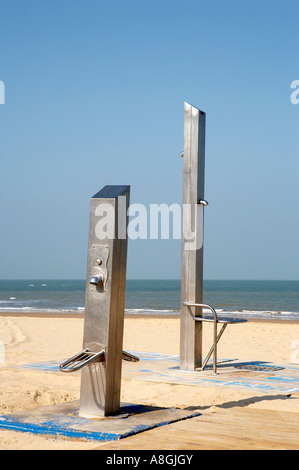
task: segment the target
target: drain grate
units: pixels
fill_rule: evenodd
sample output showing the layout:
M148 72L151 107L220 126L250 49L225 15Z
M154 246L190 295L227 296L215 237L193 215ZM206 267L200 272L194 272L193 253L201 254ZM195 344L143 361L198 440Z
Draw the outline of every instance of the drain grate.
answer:
M270 372L274 372L279 371L284 369L284 367L270 366L266 365L246 364L237 364L233 366L235 367L234 368L245 370L253 371Z

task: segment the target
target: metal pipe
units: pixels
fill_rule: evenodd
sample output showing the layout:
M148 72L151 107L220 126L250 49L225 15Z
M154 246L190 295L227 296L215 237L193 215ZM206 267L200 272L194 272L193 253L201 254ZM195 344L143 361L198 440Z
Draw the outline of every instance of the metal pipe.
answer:
M214 308L211 306L207 304L198 303L186 302L182 302L182 306L183 305L190 307L202 307L207 308L212 311L212 312L214 319L214 323L213 321L214 326L213 335L213 350L212 348L213 354L213 373L217 375L217 325L218 321L217 314ZM207 358L203 366L202 367L202 371L205 366L207 362ZM221 334L222 334L224 330L223 330Z
M205 206L208 206L208 202L206 200L202 199L198 201L198 204Z

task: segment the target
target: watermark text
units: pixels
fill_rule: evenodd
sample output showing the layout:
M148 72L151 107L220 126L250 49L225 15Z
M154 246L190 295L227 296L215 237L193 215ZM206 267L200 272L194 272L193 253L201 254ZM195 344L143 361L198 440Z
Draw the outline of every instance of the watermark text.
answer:
M0 366L4 366L5 362L5 349L4 344L1 340L0 343Z
M150 204L149 208L141 204L137 203L131 204L126 213L126 207L125 196L118 197L118 213L115 214L114 206L106 202L98 204L95 210L96 221L95 228L95 234L97 239L101 240L118 238L123 239L127 237L131 240L135 240L139 239L144 240L148 239L155 240L184 239L184 250L197 250L203 247L203 206L200 204L185 204L181 207L180 205L175 203L168 205L166 203L156 204ZM117 214L118 218L117 230L119 232L115 234L115 218Z
M299 339L292 341L291 345L291 349L293 349L294 350L291 355L291 363L299 364Z
M0 104L5 104L5 86L4 82L0 80Z
M290 88L295 90L291 93L290 98L291 103L295 105L299 104L299 80L293 80L291 83Z

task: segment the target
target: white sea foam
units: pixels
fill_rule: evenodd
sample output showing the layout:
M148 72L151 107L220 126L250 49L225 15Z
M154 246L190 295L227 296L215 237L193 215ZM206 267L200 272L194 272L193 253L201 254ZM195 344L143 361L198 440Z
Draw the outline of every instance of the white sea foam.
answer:
M251 318L261 319L292 320L299 320L299 312L283 311L264 311L242 310L232 310L216 309L217 314L220 316L230 316L250 319ZM85 307L81 306L70 306L66 308L44 308L39 305L38 307L29 306L26 301L16 303L14 300L0 300L0 311L17 312L50 313L84 313ZM156 316L167 317L172 316L179 317L180 313L179 309L166 309L144 308L126 308L124 313L131 315ZM210 313L209 309L203 309L204 313Z
M299 320L299 313L294 312L282 311L253 311L245 310L239 311L232 310L216 309L216 313L220 316L228 316L244 318L271 319ZM180 316L180 310L166 310L142 308L136 309L126 309L125 313L133 315L173 316ZM210 314L211 312L207 309L203 309L204 314Z

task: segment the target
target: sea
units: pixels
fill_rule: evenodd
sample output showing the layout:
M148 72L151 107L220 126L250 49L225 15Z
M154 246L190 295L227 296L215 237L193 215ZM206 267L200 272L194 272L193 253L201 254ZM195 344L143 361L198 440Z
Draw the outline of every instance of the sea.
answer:
M241 317L248 317L286 319L294 319L299 320L299 281L247 280L205 280L203 284L203 302L213 306L219 314L226 313ZM0 312L49 312L65 314L84 313L85 295L85 280L48 280L0 280ZM133 315L180 316L180 280L132 280L128 279L126 285L125 313Z

